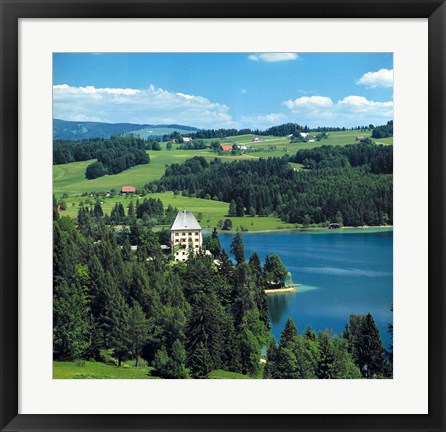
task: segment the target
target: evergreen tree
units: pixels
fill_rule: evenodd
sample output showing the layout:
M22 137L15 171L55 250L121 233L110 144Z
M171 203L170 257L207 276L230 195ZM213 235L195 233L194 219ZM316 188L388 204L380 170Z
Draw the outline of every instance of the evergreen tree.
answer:
M311 325L308 325L303 334L304 336L307 340L316 341L316 332L312 329Z
M231 200L229 207L228 214L229 217L233 217L237 215L237 209L235 200Z
M363 375L367 378L373 378L382 377L385 372L385 353L380 336L380 333L371 314L369 312L362 320L357 340L356 355L356 361Z
M105 310L103 329L106 339L106 343L108 347L113 349L113 354L118 358L118 366L130 356L131 352L130 319L130 309L124 298L115 285L111 285L107 294L107 304Z
M317 368L317 375L319 379L329 379L334 378L335 360L335 352L332 341L329 336L326 332L320 332L318 336L319 348L319 356Z
M231 243L231 252L234 256L238 265L242 263L245 262L245 254L243 240L241 235L240 232L237 232Z
M146 343L148 339L148 335L149 325L148 320L142 309L139 304L135 302L129 313L129 337L131 348L131 353L135 361L135 365L138 366L138 364L142 349Z
M207 348L201 340L197 345L189 361L189 366L190 372L192 377L198 379L204 379L208 378L208 374L213 370L213 365L212 358Z
M224 349L224 337L223 332L224 328L221 308L214 294L199 293L193 297L192 306L192 310L186 328L187 341L186 346L188 355L187 364L191 367L195 353L199 346L204 345L208 354L210 355L212 367L220 368Z
M245 213L244 210L244 206L243 201L240 196L238 196L236 202L236 213L237 217L243 217Z
M293 320L289 317L286 322L280 338L279 347L287 347L291 345L294 341L296 336L297 336L297 328Z
M264 373L263 378L270 379L275 377L276 371L276 365L278 350L275 338L271 335L267 348L267 362L264 369Z

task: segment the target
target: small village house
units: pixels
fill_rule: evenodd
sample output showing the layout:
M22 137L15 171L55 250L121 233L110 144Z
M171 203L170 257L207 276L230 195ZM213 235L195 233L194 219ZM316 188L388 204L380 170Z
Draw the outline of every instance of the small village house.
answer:
M121 190L121 194L123 195L128 194L135 194L136 192L136 187L130 186L122 186Z
M192 140L192 138L190 137L183 137L183 142L191 142Z
M233 149L232 145L222 145L221 147L222 151L232 151Z
M171 245L173 257L175 262L183 262L187 260L189 254L192 250L194 254L198 254L202 246L202 229L192 212L184 210L178 213L170 230L171 232Z

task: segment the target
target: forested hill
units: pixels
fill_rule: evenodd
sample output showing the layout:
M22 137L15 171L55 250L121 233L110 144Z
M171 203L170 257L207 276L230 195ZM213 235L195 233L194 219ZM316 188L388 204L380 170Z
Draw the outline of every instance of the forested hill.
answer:
M134 133L142 138L155 137L162 137L163 135L171 133L175 131L187 134L199 130L194 127L174 124L164 125L121 123L89 122L79 121L68 121L57 119L53 119L53 140L81 140L95 138L109 138L113 135L118 134L125 134Z
M237 216L252 215L276 215L286 222L307 225L314 223L323 224L334 222L348 226L393 224L393 204L392 147L365 143L346 150L345 154L328 146L322 150L302 150L290 159L305 163L308 168L298 171L289 167L289 157L237 161L232 163L223 163L218 158L209 164L203 157L195 157L182 164L172 164L167 168L164 176L155 183L160 190L186 191L187 194L203 198L207 195L217 196L219 200L231 203L229 214L234 209Z

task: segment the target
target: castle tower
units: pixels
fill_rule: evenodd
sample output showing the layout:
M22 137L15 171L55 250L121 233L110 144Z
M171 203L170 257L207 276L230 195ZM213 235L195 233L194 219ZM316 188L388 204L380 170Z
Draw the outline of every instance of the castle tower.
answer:
M192 212L184 210L178 213L170 230L171 232L171 246L175 262L186 261L188 257L190 245L192 243L194 254L196 254L200 251L202 244L202 229Z

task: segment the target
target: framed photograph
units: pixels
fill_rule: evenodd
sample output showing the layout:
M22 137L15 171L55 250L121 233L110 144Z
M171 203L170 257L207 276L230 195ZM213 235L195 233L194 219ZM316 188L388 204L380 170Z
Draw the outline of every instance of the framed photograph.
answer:
M1 431L68 430L374 430L445 431L444 356L445 6L443 1L343 2L232 2L220 1L142 2L16 1L0 0L1 30L1 408Z

